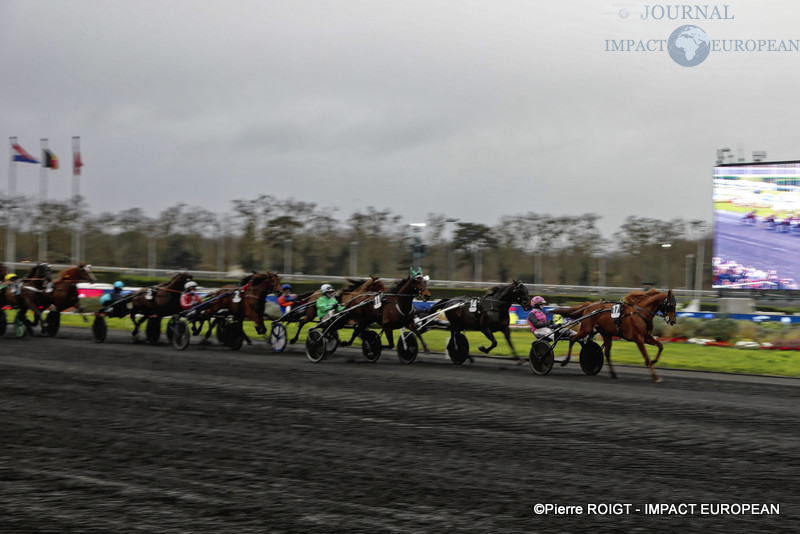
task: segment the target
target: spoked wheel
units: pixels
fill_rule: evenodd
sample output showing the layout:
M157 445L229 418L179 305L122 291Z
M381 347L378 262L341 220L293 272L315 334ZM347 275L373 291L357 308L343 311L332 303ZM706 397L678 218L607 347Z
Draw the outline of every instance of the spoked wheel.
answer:
M100 343L104 342L107 337L107 330L108 330L105 317L102 315L96 315L92 327L92 332L95 342Z
M168 342L172 343L174 339L175 325L179 318L176 317L171 317L167 324L166 330L166 334Z
M60 312L56 309L49 311L46 317L43 322L43 330L46 335L50 337L56 336L59 330L60 326Z
M410 364L414 362L418 353L418 342L414 333L410 331L404 331L401 335L398 341L397 351L400 362L404 364Z
M326 343L320 330L313 329L308 331L306 342L305 341L307 358L312 362L316 363L324 359L326 352Z
M469 343L466 337L463 333L452 334L447 344L447 348L448 354L453 364L460 365L466 360L469 355Z
M325 335L325 355L327 356L333 354L337 349L339 344L339 340L338 331L332 331Z
M238 351L242 346L244 341L245 335L244 335L242 322L231 318L230 321L226 327L227 337L226 345L233 351Z
M532 343L529 355L529 361L530 367L533 373L539 375L545 375L549 373L553 366L554 356L552 348L548 342L544 340L537 340Z
M161 317L150 317L147 322L146 330L147 342L155 346L158 342L160 337L161 331Z
M19 338L23 338L27 335L28 331L27 325L24 318L24 311L19 311L16 316L14 323L14 327L15 337Z
M185 318L179 318L173 322L171 321L173 328L173 332L172 343L175 348L179 350L185 350L189 345L191 337L191 331L189 323Z
M372 330L365 330L361 335L362 345L361 343L362 353L369 363L377 362L381 355L382 349L380 338L380 335L376 332Z
M229 325L226 318L216 318L217 334L217 340L223 344L227 344L228 336L229 333L227 329Z
M596 375L603 368L604 362L604 358L602 349L595 341L589 341L582 346L580 353L580 366L584 373L588 375Z
M269 338L269 343L271 344L273 352L282 352L285 348L287 344L287 331L285 326L280 323L273 323L272 326Z
M0 336L4 336L6 332L7 328L7 319L5 311L1 307L0 309Z

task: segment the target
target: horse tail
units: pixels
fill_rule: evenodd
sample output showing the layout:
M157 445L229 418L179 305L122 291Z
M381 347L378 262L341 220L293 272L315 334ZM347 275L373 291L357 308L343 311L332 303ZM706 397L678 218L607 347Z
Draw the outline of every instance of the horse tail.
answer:
M575 319L581 317L591 303L587 301L579 305L572 307L565 307L555 308L549 311L553 314L558 315L566 318Z

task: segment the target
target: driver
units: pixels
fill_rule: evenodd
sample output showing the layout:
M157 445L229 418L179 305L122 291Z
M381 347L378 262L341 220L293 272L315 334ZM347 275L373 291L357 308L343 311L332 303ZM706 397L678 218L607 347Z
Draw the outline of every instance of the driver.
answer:
M320 289L321 295L316 301L317 318L321 320L330 313L340 311L344 309L344 306L340 304L336 297L334 288L329 284L323 284Z
M197 283L193 281L187 281L184 287L184 292L181 294L180 301L181 308L185 310L192 307L197 304L201 303L203 301L200 297L196 292Z
M104 293L100 299L100 304L105 307L111 307L118 301L122 298L122 291L124 287L124 283L121 281L116 281L113 285L112 293ZM113 312L115 314L120 314L122 310L117 310L115 305Z
M552 342L555 339L553 327L555 326L554 322L548 320L547 315L543 309L543 305L546 304L546 300L540 296L534 296L530 302L532 309L528 316L527 321L534 336L538 339L545 339ZM573 335L575 332L567 330L564 334Z

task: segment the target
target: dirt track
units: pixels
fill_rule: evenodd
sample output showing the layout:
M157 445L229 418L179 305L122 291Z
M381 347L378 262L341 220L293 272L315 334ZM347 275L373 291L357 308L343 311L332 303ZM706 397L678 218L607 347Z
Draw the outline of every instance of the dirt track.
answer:
M90 342L88 330L72 331L53 339L0 339L0 412L4 432L0 449L0 532L477 532L594 531L753 532L800 531L796 484L800 476L798 457L798 380L728 380L718 375L664 372L665 383L654 384L643 374L622 371L620 380L584 376L578 368L556 368L548 377L533 376L527 368L482 359L472 366L453 366L437 356L405 367L389 352L375 365L341 351L331 360L312 365L301 352L268 355L260 344L234 353L225 348L191 346L181 353L168 346L135 345L116 335L103 345ZM780 505L780 515L700 515L699 504L759 503ZM646 515L645 503L698 504L694 515ZM587 515L588 504L631 503L628 515ZM535 514L534 504L583 505L583 514Z

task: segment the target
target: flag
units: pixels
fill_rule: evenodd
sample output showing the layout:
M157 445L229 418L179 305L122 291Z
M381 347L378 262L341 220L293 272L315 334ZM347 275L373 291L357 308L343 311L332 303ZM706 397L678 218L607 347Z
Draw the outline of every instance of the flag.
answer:
M83 165L81 155L79 149L75 148L73 152L73 175L81 175L81 168Z
M12 149L16 152L13 156L13 161L18 162L34 163L37 164L40 162L34 158L28 153L17 143L12 143Z
M43 149L43 166L46 168L54 169L59 169L59 160L57 156L48 149Z

